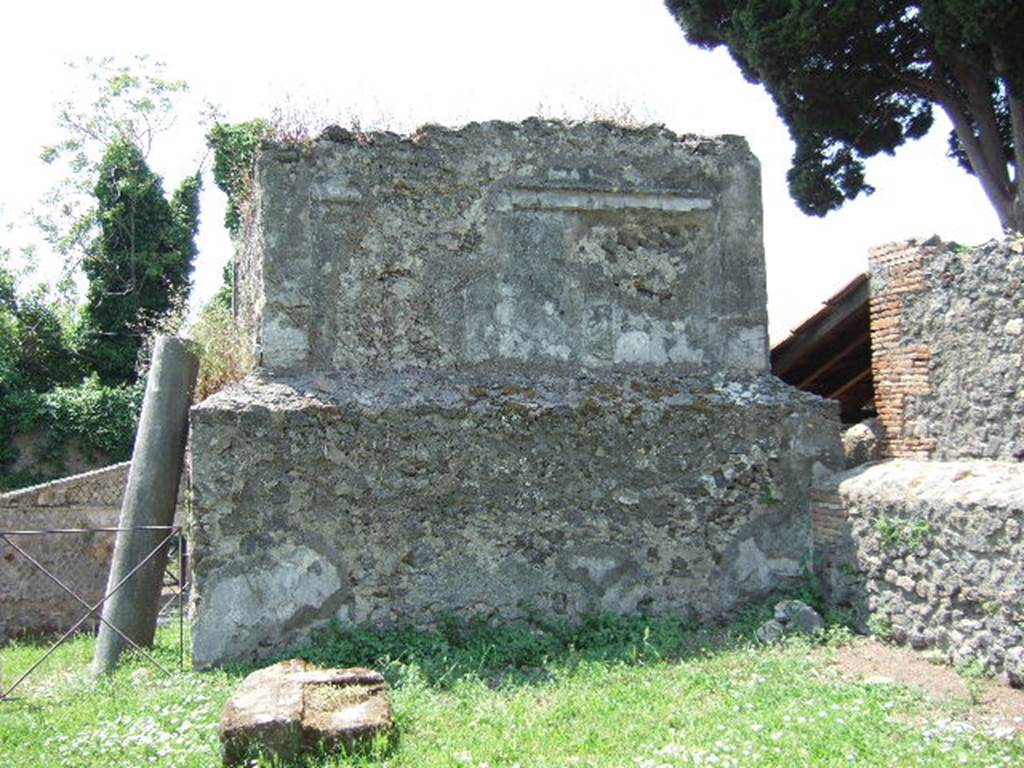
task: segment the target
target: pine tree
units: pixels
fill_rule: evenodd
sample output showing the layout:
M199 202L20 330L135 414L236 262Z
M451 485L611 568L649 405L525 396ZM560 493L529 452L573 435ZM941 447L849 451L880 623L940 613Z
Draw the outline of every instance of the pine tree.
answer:
M865 178L863 160L882 152L891 153L907 140L923 136L932 127L934 106L940 107L954 124L950 153L977 178L1004 227L1024 232L1024 4L1019 0L884 0L869 3L851 0L666 0L666 5L692 43L711 49L725 44L748 80L765 85L797 145L788 177L791 195L805 212L821 216L871 188Z

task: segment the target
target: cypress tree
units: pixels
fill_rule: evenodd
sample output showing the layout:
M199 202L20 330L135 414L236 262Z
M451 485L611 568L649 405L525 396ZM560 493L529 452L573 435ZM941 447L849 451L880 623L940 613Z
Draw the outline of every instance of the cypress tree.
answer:
M163 193L162 180L148 168L141 150L130 141L117 141L108 147L99 166L95 192L99 232L82 263L89 285L83 315L83 354L104 383L113 384L135 381L136 361L144 338L164 319L181 308L188 294L196 249L194 238L198 225L200 177L188 177L168 200Z

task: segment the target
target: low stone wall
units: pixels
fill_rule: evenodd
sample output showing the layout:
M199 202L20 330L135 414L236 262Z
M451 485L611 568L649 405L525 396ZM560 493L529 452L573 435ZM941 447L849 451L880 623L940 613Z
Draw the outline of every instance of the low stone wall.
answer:
M970 461L936 462L905 460L887 461L849 471L814 489L812 496L816 563L827 576L832 601L855 608L862 627L917 648L933 648L953 663L977 661L1015 685L1024 685L1024 467L1016 462Z
M325 374L286 380L251 380L214 396L193 410L193 468L195 568L198 602L193 632L193 658L198 666L257 657L303 639L311 628L334 618L344 626L434 622L446 614L512 617L533 609L569 619L591 611L671 613L707 620L727 619L746 603L799 580L811 541L806 497L815 462L841 466L835 404L795 391L769 375L707 378L620 372L528 375L478 369L466 372L408 372L383 375Z
M79 528L93 529L117 526L130 462L124 462L101 469L0 495L0 530L45 530ZM78 621L86 610L8 544L0 540L0 639L21 635L64 631ZM9 539L39 562L92 605L104 595L115 538L113 533L89 532L40 536L10 535ZM179 490L179 505L176 517L181 521L185 494ZM92 629L97 620L89 620L81 629Z
M970 249L937 241L896 243L873 250L871 257L871 326L876 404L886 435L888 456L944 459L975 458L1014 460L1024 459L1024 239L1015 239Z
M42 530L68 528L99 528L116 526L129 465L127 462L0 496L0 530ZM82 616L84 609L8 544L0 541L0 605L0 638L23 634L64 631ZM26 551L88 601L96 602L103 596L115 535L106 533L36 536L10 536L11 540Z

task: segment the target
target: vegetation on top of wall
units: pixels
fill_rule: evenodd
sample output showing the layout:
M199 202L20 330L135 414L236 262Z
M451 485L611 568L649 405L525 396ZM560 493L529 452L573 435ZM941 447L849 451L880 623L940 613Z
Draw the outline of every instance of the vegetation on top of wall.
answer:
M0 456L0 490L9 490L53 479L66 474L65 449L72 443L89 458L101 454L113 462L130 459L145 386L140 382L128 385L106 386L101 383L95 374L75 385L59 386L48 392L40 393L24 389L9 393L0 393ZM37 431L44 435L43 441L38 445L30 468L18 472L6 471L19 456L12 439L14 435Z
M930 523L924 519L905 520L883 513L875 520L874 528L883 549L891 549L899 547L904 547L910 551L917 550L931 531Z
M228 200L224 224L232 234L237 234L241 224L244 205L251 192L253 168L260 142L272 133L272 125L264 119L258 119L232 124L218 123L207 134L208 145L214 150L213 175L215 183L227 196Z
M201 311L189 334L192 342L193 348L199 359L199 372L194 396L196 401L200 401L229 385L240 380L253 369L254 357L248 340L230 309L230 298L226 305L223 297L215 297Z

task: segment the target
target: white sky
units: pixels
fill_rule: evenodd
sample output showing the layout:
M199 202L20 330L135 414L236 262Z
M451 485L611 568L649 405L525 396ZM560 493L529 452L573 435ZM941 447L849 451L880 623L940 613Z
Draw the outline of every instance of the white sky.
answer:
M452 124L495 118L520 119L543 110L550 117L629 111L642 118L662 123L679 133L732 133L746 136L762 165L770 328L773 343L819 308L821 302L866 266L867 248L894 240L936 234L968 244L998 236L998 223L976 182L944 156L948 125L940 114L929 137L868 164L868 179L879 191L821 219L804 216L789 199L784 180L793 147L764 90L745 82L724 50L709 53L689 46L660 0L399 0L268 3L219 0L54 2L7 3L0 35L3 118L0 148L0 221L16 221L52 180L38 157L40 146L55 137L54 103L70 95L75 81L63 63L83 57L149 55L167 63L166 76L188 80L194 97L215 102L230 122L267 114L280 103L313 104L342 117L360 115L364 126L382 123L403 131L425 122ZM222 226L223 196L206 177L193 302L202 302L215 292L231 248ZM174 134L162 136L149 161L169 190L195 168L204 150L195 117L186 113Z

